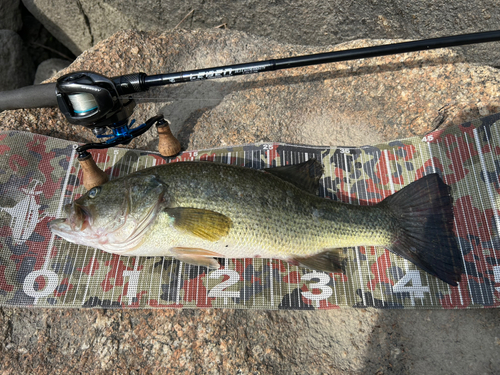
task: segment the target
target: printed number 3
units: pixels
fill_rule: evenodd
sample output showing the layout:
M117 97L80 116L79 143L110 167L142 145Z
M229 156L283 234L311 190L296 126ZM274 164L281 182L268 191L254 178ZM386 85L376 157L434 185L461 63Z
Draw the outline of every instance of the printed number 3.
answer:
M306 298L316 302L316 306L319 307L319 301L329 298L333 292L331 288L327 284L330 280L330 276L324 273L312 272L314 273L309 273L302 276L302 280L306 280L310 281L312 279L319 279L319 282L309 284L308 288L311 290L316 289L320 289L322 293L318 294L314 294L310 291L304 292L301 294Z

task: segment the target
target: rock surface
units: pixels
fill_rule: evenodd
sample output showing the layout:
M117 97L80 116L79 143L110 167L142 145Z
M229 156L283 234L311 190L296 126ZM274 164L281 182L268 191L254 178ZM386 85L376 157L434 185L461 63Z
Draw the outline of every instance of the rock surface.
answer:
M32 84L34 76L34 70L32 62L23 44L23 42L19 35L13 31L9 30L0 30L0 70L2 73L0 77L0 91L13 89Z
M0 370L5 373L105 373L132 374L166 373L185 374L371 374L496 374L500 368L500 360L498 356L500 316L495 310L454 311L384 311L355 309L324 311L195 310L155 310L151 311L0 309L1 360Z
M20 30L22 26L22 21L21 12L19 7L20 3L20 0L9 0L0 2L0 29L6 29L11 30L16 32Z
M0 308L0 370L6 373L47 373L86 372L146 373L327 374L355 373L360 374L411 373L442 374L496 373L499 369L500 317L497 310L447 311L393 311L348 309L327 311L147 310L77 310ZM161 111L171 120L185 147L206 147L266 140L314 144L362 144L425 133L437 125L443 126L498 111L499 77L496 69L465 63L460 54L444 50L370 60L192 83L153 90L142 95L134 117L143 120ZM121 32L82 54L65 72L83 69L91 69L110 76L139 71L154 74L323 51L333 48L285 45L240 33L241 32L207 31L156 33ZM82 127L68 125L63 116L54 109L8 111L0 115L0 130L25 130L78 141L93 140L91 132ZM157 141L153 132L139 139L133 146L154 149ZM360 47L376 42L358 41L337 48Z
M177 27L189 29L221 27L248 32L284 43L307 45L330 45L361 38L386 39L402 38L419 39L500 29L500 13L496 11L498 4L493 0L478 0L473 3L463 0L436 3L432 0L426 0L411 2L399 0L389 2L369 0L358 1L342 0L332 2L304 0L294 1L272 1L266 2L251 0L243 2L227 0L217 1L163 1L143 0L139 2L131 0L82 0L76 1L22 0L26 7L45 25L47 29L77 55L119 30L129 29L144 30L171 30ZM467 61L500 67L500 43L463 47Z
M72 62L62 59L52 58L42 62L42 63L38 65L35 76L34 83L35 85L40 83L51 78L60 71L69 66Z
M44 28L42 24L27 11L19 0L0 1L0 67L2 74L0 78L0 91L9 90L14 89L33 84L36 68L40 63L51 58L65 56L69 60L73 59L71 52L59 42Z

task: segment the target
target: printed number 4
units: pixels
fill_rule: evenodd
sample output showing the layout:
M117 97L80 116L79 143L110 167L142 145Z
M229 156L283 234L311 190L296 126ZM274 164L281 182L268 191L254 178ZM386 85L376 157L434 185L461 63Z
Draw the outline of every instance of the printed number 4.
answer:
M430 142L434 140L434 136L431 134L424 136L422 139L423 142Z
M424 292L430 293L430 290L428 286L422 286L421 281L420 275L419 271L415 270L409 270L404 277L399 280L393 287L393 292L398 293L402 293L406 292L412 294L416 298L424 298ZM406 286L411 280L413 286Z

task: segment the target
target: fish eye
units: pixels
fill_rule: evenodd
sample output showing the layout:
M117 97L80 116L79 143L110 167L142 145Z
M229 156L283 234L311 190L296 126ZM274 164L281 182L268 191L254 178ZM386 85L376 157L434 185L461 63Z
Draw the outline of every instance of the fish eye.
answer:
M95 198L101 190L101 188L102 187L98 186L93 188L88 192L88 197L91 199Z

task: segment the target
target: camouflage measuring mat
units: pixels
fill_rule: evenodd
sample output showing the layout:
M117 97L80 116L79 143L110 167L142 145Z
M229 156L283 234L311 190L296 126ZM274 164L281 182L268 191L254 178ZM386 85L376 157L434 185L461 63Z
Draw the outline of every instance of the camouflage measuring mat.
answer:
M432 133L423 138L412 138L379 145L356 148L344 147L315 147L268 143L184 153L173 159L165 159L156 153L117 148L92 152L95 160L113 179L143 168L165 163L189 160L206 160L258 168L298 163L315 157L326 167L319 192L324 197L354 204L372 205L426 174L438 172L452 188L454 198L455 228L466 271L458 287L452 287L418 269L412 264L382 248L360 247L346 250L349 257L345 274L329 274L291 265L285 262L266 259L223 260L219 270L209 271L204 267L188 265L168 257L121 257L88 247L71 244L53 235L48 228L48 221L61 216L62 207L85 192L80 184L82 173L76 157L75 143L34 134L15 131L0 133L0 304L15 306L129 308L199 308L206 307L284 309L332 309L346 306L396 308L463 308L498 307L500 303L500 241L498 237L500 196L500 113L474 122Z

